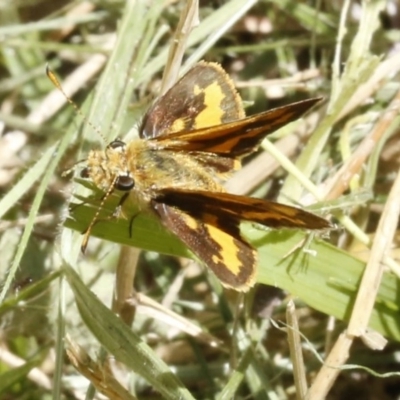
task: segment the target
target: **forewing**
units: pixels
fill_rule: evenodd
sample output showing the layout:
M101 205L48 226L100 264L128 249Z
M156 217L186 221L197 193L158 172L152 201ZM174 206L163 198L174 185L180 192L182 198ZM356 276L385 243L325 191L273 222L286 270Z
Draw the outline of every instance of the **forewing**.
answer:
M156 200L171 207L175 207L185 213L189 214L197 220L203 220L204 215L214 215L221 219L256 222L268 227L279 228L323 229L332 227L328 221L318 216L298 208L264 200L221 192L195 191L172 189L162 189L157 195Z
M189 131L183 130L179 130L166 136L154 138L160 148L179 151L202 152L207 152L225 156L235 157L247 154L257 148L266 135L270 134L285 125L297 119L318 102L322 99L318 98L313 98L277 108L236 121L216 125Z
M231 79L219 64L201 62L196 65L186 74L168 91L155 101L144 117L139 133L140 137L148 139L168 135L175 132L196 130L201 128L213 126L243 118L244 114L241 99L237 92Z
M247 291L254 283L257 260L257 253L248 242L240 236L239 221L232 217L228 218L204 211L199 219L174 207L153 200L152 207L158 213L164 225L173 233L202 261L209 267L220 280L224 286L240 291Z

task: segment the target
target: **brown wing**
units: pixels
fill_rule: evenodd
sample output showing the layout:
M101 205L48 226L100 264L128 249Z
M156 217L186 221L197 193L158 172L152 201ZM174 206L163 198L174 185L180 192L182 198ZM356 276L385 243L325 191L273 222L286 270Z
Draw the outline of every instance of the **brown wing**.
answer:
M162 96L156 100L145 116L139 130L139 137L148 139L168 135L174 132L189 131L220 124L243 118L244 113L241 99L237 92L231 79L219 64L201 62L196 65L186 74L168 91Z
M324 219L300 209L268 201L220 192L192 191L172 189L163 189L152 202L152 206L168 229L182 240L192 252L212 270L225 286L241 291L247 291L254 283L257 260L257 254L253 247L240 235L240 224L241 220L257 222L266 226L277 228L281 227L311 229L323 229L331 227L330 223Z
M275 131L285 125L297 119L314 105L322 99L319 98L313 98L277 108L236 121L189 131L181 130L162 137L154 137L152 141L156 141L158 146L161 148L179 151L202 152L206 152L233 157L241 156L250 153L258 146L265 136Z
M212 215L217 216L223 221L250 221L274 228L326 229L331 227L330 223L324 219L301 209L285 205L279 203L221 192L193 191L173 189L162 189L155 199L156 201L178 209L183 212L188 214L197 220L203 220L204 215Z
M154 201L152 204L154 209L160 217L164 225L182 241L206 266L210 268L219 279L224 286L232 288L239 291L247 291L254 283L255 274L257 262L257 253L248 242L241 237L238 220L234 218L227 218L204 211L200 220L175 208L165 204Z

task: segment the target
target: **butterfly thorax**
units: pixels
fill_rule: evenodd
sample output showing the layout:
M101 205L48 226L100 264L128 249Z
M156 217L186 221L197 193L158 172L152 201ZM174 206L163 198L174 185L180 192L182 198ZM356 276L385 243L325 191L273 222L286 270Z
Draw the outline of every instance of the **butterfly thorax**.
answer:
M145 200L150 200L156 196L158 191L165 188L171 189L204 190L215 192L219 192L224 191L221 185L217 182L212 174L202 166L200 161L188 152L171 151L161 149L150 141L140 140L131 141L127 146L126 153L126 157L128 164L128 168L135 182L135 188L137 192L141 193Z

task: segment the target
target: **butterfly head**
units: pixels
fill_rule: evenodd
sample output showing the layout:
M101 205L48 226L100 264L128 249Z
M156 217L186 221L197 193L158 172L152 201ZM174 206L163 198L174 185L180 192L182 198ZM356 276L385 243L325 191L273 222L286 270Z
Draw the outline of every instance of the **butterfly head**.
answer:
M115 189L122 191L129 191L133 189L135 185L135 181L131 175L128 165L126 153L126 143L118 139L109 143L109 144L104 151L91 151L88 157L86 167L81 170L80 176L91 180L98 187L106 192Z

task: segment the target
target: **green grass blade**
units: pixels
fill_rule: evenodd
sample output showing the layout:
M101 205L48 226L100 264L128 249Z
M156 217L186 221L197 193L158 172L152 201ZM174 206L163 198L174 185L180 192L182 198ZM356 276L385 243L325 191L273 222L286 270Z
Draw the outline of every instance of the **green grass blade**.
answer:
M246 227L245 232L259 252L259 268L257 282L279 287L299 298L315 309L343 320L348 320L358 285L365 263L345 252L319 239L314 239L307 250L297 249L304 241L305 233L288 230L273 230L267 233L257 228ZM156 217L149 214L140 214L134 219L130 236L130 221L125 219L106 220L107 216L112 215L119 199L115 196L104 208L101 219L92 230L92 235L114 242L158 252L180 256L191 256L176 237L166 231ZM370 322L370 326L385 335L400 340L400 331L397 321L399 309L397 299L395 280L388 274L384 277L377 304ZM82 232L86 229L95 214L97 200L91 205L78 206L66 221L66 226ZM138 210L130 204L126 211L126 215L137 215Z
M167 399L174 399L192 400L193 398L189 392L169 368L139 336L134 332L119 318L110 310L90 291L71 267L67 266L65 269L67 279L74 293L75 299L82 317L87 326L96 337L99 342L119 361L123 363L145 379L150 383L153 389L159 392Z

